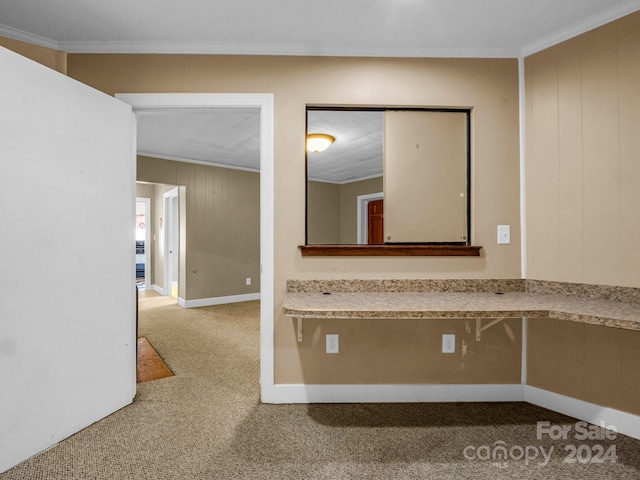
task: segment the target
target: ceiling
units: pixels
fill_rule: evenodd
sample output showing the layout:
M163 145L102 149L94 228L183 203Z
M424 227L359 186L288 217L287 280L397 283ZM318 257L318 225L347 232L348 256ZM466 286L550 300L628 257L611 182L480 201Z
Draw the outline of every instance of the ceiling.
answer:
M67 52L104 53L184 53L316 55L516 57L531 52L545 43L555 43L640 9L639 0L326 0L319 2L299 0L1 0L0 5L0 35L41 44Z
M383 111L351 111L310 110L307 115L307 133L323 133L333 135L336 140L327 150L317 153L307 152L307 176L311 180L341 184L363 179L381 176L383 171L382 143L383 135Z
M256 108L219 108L207 109L182 109L177 112L137 113L137 146L138 154L148 156L174 160L233 167L255 171L259 171L260 159L260 111Z
M325 0L321 3L300 0L0 0L0 35L71 53L174 53L433 57L519 57L526 56L640 9L640 0ZM259 112L244 109L239 111L184 112L140 115L138 129L139 153L166 158L217 164L257 170L259 166ZM343 125L327 117L318 128L339 138L348 135L355 150L348 153L346 143L338 141L324 153L315 154L326 163L334 155L334 164L325 180L343 182L357 175L368 177L371 168L365 164L381 134L374 123L368 124L363 117L346 118ZM340 168L340 157L361 156L358 172ZM310 165L310 174L315 176L314 167Z

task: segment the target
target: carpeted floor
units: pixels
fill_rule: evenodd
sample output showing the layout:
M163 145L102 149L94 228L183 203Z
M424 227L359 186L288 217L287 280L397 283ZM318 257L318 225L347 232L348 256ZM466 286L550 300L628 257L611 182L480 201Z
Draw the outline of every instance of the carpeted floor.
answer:
M147 336L176 376L139 385L134 403L64 441L52 449L0 475L0 479L380 479L640 479L640 442L621 435L609 440L579 440L576 436L576 420L523 403L288 405L264 405L259 403L259 302L184 310L171 299L140 291L140 336ZM566 440L552 441L547 434L537 439L536 424L547 420L551 429L565 425L573 429ZM490 455L501 448L506 446L506 458L493 459Z

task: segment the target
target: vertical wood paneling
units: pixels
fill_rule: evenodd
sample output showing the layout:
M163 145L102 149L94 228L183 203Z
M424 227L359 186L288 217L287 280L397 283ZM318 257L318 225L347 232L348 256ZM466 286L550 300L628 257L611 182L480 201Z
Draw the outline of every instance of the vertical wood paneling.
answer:
M527 179L529 179L527 208L529 244L532 250L531 262L528 266L531 278L539 278L543 271L547 275L557 276L559 260L559 219L558 198L559 194L558 159L558 82L556 64L556 55L554 51L549 51L537 56L531 63L532 98L531 113L532 140L531 155L528 159Z
M182 186L180 200L186 204L179 209L186 221L186 231L181 233L181 241L186 240L185 257L182 257L180 296L188 300L255 293L260 291L260 217L259 174L216 167L140 157L139 164L144 166L139 172L138 180L165 183L175 179ZM154 269L155 284L162 285L162 266L158 265ZM252 278L252 286L244 285L247 277ZM162 194L156 204L162 209Z
M557 62L558 76L558 155L559 163L558 167L559 185L558 197L559 223L559 274L557 279L561 281L581 282L583 278L584 258L583 238L584 234L584 195L582 158L583 154L582 143L582 105L580 39L567 42L558 48L558 58L562 60Z
M608 25L584 35L582 46L583 134L584 211L585 215L584 236L585 260L585 274L593 283L616 285L620 278L620 186L617 63L615 25Z
M213 169L207 169L205 180L205 223L200 225L200 227L203 231L204 238L203 239L203 244L207 246L207 251L210 255L212 249L213 241L213 235L216 228L213 219L215 218L214 205L214 189L215 177Z
M622 228L620 250L624 266L621 270L621 283L628 285L640 286L640 124L640 34L640 15L633 15L621 20L618 24L618 65L620 145L621 196L620 201Z
M640 166L640 13L636 13L526 59L526 171L528 249L527 256L529 278L640 287ZM557 79L557 123L553 118L551 79L555 72ZM549 160L553 156L557 144L558 167L555 172ZM558 189L555 203L551 201L556 184ZM558 221L558 230L548 227ZM558 249L553 246L554 234Z

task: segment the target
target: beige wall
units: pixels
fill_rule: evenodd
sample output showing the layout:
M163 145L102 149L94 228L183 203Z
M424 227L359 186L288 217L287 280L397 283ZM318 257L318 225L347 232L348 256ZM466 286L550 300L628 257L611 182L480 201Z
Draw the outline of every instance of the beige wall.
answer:
M467 242L467 171L468 155L467 114L461 112L405 111L385 112L384 173L385 208L384 213L384 240L397 243L410 242Z
M57 71L66 75L67 59L67 53L39 46L0 36L0 46L4 47L28 58Z
M521 380L521 319L508 319L482 333L482 339L479 343L475 338L475 320L469 319L423 320L391 320L371 319L351 321L331 319L305 319L303 342L297 345L297 354L301 368L301 383L311 384L519 384ZM340 355L329 355L325 354L325 334L340 334ZM456 335L456 352L442 355L442 337L444 333ZM289 377L281 370L276 373L276 383L289 383Z
M366 194L383 192L382 177L370 179L342 184L334 184L310 181L308 185L307 197L308 207L307 225L308 231L307 240L309 244L357 244L357 196Z
M110 94L158 92L273 93L275 113L275 369L278 382L304 382L303 370L311 367L300 356L292 321L281 314L287 279L324 278L520 278L518 102L518 69L516 59L420 59L175 55L109 55L69 54L68 75ZM327 258L301 257L298 246L305 243L305 117L307 104L472 107L472 243L484 246L480 257ZM361 329L368 334L357 339L361 350L386 338L388 330L372 326L365 329L362 321L344 321L339 329ZM359 363L346 355L339 355L344 381L360 382ZM496 246L496 228L497 224L511 224L513 244ZM403 361L415 364L432 361L420 352L407 349ZM398 330L397 343L411 342L412 332ZM205 232L210 228L199 222ZM390 359L391 365L400 360Z
M340 243L340 185L331 183L313 181L309 181L307 192L307 242L310 244L336 244Z
M633 287L640 287L640 132L640 13L636 13L537 54L526 59L526 184L527 278Z
M152 199L154 190L154 184L137 182L136 185L136 197Z
M588 402L640 415L640 371L637 367L640 363L640 332L552 319L529 319L527 330L527 384Z
M341 211L340 216L341 226L340 230L341 234L339 243L346 244L357 244L357 197L360 195L383 192L382 177L374 178L340 185L340 197Z
M557 281L640 287L640 152L640 14L639 12L527 58L525 64L526 112L526 190L527 278ZM593 403L639 415L640 376L636 367L640 361L640 334L636 332L548 319L532 319L528 324L527 384Z
M137 179L141 181L184 186L180 196L181 208L181 255L180 296L186 300L200 299L256 293L260 292L259 235L259 177L257 173L143 157L138 157L138 168ZM162 196L170 187L156 189L152 207L156 238L160 239L159 219L162 215ZM155 284L162 286L162 265L161 248L157 248L159 240L155 240L153 274ZM252 286L246 286L244 280L249 276L252 280Z

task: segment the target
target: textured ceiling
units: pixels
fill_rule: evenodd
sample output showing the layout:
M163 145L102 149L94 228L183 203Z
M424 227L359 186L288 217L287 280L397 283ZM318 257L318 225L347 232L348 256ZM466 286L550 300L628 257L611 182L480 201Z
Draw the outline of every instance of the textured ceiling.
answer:
M259 109L231 108L215 108L204 112L200 109L185 110L175 113L138 113L138 154L162 158L237 167L259 171L260 125Z
M321 3L302 0L0 0L0 35L68 52L256 54L384 56L515 57L527 55L640 9L640 0L325 0ZM138 127L139 153L161 157L255 169L259 169L259 116L257 111L220 109L201 114L194 111L178 113L140 114ZM339 183L381 174L381 117L362 112L349 115L315 112L309 118L310 131L322 131L336 136L336 143L325 152L309 155L309 172L311 177Z
M308 179L336 183L343 183L382 175L383 162L382 149L383 113L379 111L322 111L310 110L307 117L308 125L308 133L323 133L333 135L336 140L327 150L317 153L307 152L307 171Z
M162 158L246 169L259 171L259 137L260 133L259 110L235 108L231 109L217 108L202 112L198 109L186 110L175 113L138 113L138 154ZM341 183L382 175L382 112L373 111L310 111L308 117L308 133L328 133L336 138L334 144L324 152L308 154L308 174L310 179L335 183Z

